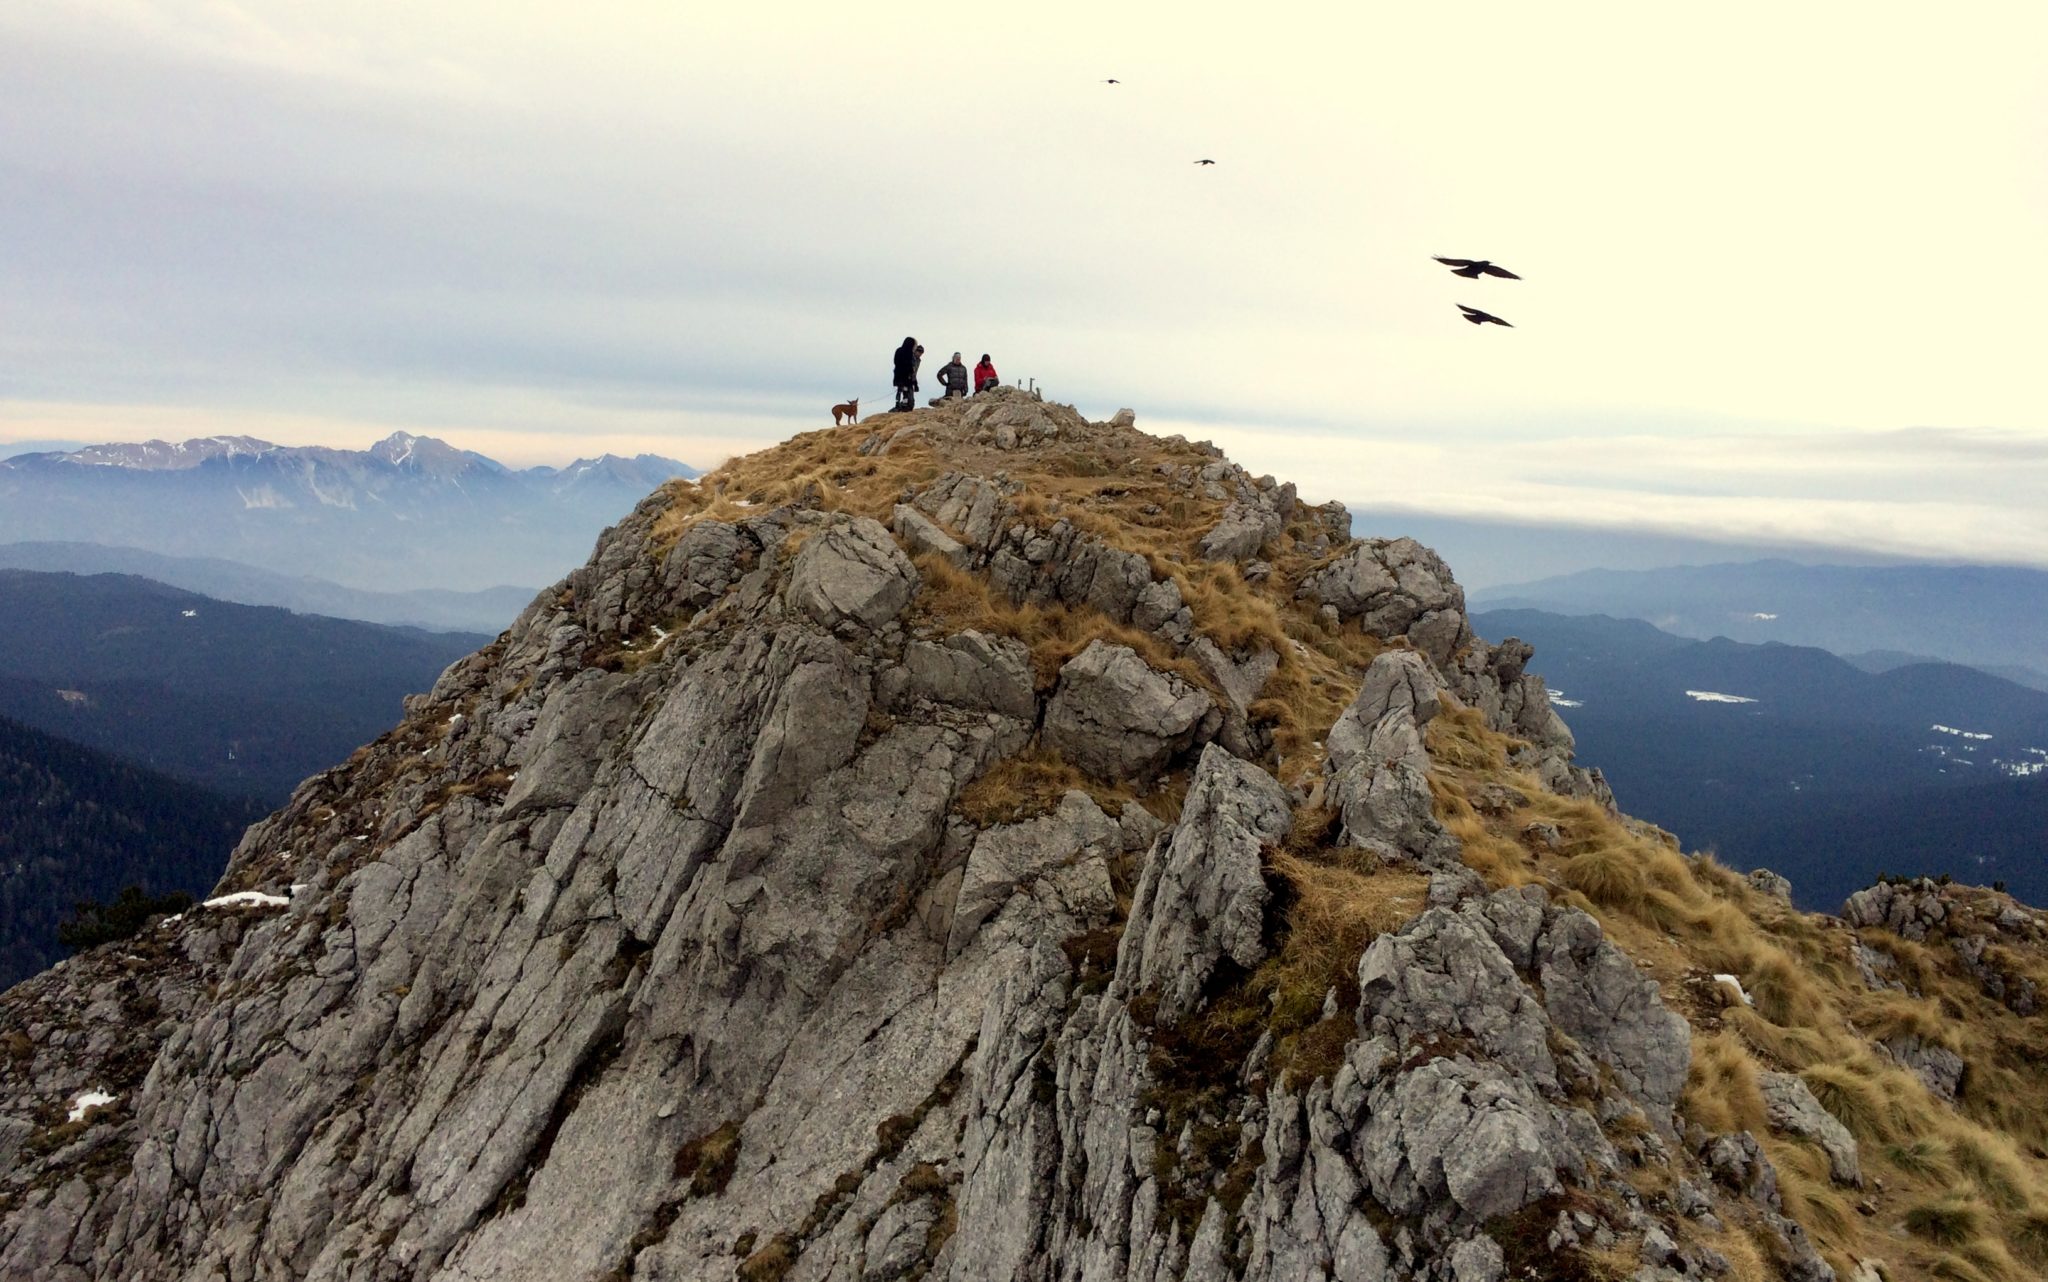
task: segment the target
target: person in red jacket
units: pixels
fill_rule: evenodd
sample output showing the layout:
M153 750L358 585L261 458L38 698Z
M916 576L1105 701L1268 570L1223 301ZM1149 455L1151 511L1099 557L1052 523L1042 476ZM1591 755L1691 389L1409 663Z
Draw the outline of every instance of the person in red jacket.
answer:
M974 372L974 390L978 393L998 384L999 380L996 370L989 355L983 354Z

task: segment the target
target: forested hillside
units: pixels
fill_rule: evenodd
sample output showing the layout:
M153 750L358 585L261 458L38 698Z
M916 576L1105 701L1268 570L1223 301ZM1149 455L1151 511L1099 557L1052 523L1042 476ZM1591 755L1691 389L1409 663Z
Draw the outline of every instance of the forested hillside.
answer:
M156 894L177 889L202 896L217 879L241 830L261 816L263 807L252 801L224 797L120 761L0 718L0 987L39 971L62 955L56 929L80 899L111 900L126 886L139 885Z

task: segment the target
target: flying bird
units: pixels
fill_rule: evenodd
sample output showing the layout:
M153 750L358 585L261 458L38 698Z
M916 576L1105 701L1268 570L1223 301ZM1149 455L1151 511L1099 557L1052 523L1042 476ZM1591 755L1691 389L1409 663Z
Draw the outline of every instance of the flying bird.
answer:
M1212 159L1208 159L1199 159L1192 163L1198 165L1213 165L1217 163Z
M1487 260L1473 260L1436 256L1434 260L1453 268L1453 274L1470 279L1477 279L1486 276L1517 280L1522 279L1518 275Z
M1104 83L1113 85L1121 83L1120 80L1113 78L1109 78L1104 81Z
M1484 311L1458 303L1464 319L1475 325L1488 324L1488 323L1512 328L1510 323L1498 317Z

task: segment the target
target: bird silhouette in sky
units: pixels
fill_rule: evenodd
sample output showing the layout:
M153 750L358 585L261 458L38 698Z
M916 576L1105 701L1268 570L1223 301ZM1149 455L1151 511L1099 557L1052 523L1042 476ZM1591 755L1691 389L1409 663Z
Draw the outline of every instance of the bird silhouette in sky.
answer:
M1436 256L1434 260L1453 268L1453 274L1470 279L1477 279L1486 276L1517 280L1522 279L1518 275L1487 260L1473 260L1458 258Z
M1198 165L1213 165L1217 163L1212 159L1208 159L1199 159L1192 163Z
M1104 81L1104 83L1113 85L1121 83L1120 80L1113 78L1109 78Z
M1475 325L1492 324L1513 328L1511 323L1484 311L1458 303L1464 319Z

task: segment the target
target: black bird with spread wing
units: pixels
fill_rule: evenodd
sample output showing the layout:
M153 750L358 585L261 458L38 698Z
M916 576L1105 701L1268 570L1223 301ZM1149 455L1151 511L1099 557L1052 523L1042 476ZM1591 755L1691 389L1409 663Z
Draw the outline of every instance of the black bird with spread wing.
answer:
M1475 325L1492 324L1513 328L1510 323L1498 317L1484 311L1458 303L1464 319Z
M1113 85L1122 83L1117 78L1109 78L1104 81L1104 83Z
M1477 279L1483 276L1490 276L1507 279L1517 280L1522 279L1518 275L1487 260L1473 260L1458 258L1435 256L1435 260L1452 268L1453 274L1470 279Z
M1217 163L1212 159L1199 159L1192 163L1199 165L1213 165Z

